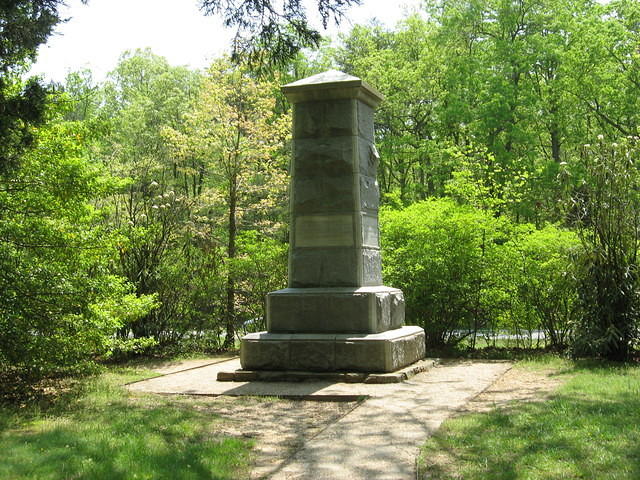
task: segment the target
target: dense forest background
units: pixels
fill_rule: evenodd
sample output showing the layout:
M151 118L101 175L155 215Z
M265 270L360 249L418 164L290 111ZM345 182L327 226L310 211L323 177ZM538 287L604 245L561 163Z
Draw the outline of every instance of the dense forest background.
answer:
M174 66L148 50L126 51L106 81L94 82L90 71L70 72L64 84L43 88L38 82L21 80L29 55L9 57L11 42L3 43L1 94L3 142L0 157L0 371L29 378L86 366L89 361L140 352L195 349L213 351L233 348L239 335L264 328L264 295L286 285L290 109L278 86L332 68L360 77L387 96L376 115L384 276L386 284L404 289L408 323L424 326L429 346L467 348L496 341L497 333L517 334L519 346L552 348L582 355L628 360L638 345L638 235L640 231L639 121L640 117L640 4L633 0L615 0L605 5L582 0L432 0L420 15L410 16L391 30L375 24L357 26L340 38L260 72L221 57L205 73Z

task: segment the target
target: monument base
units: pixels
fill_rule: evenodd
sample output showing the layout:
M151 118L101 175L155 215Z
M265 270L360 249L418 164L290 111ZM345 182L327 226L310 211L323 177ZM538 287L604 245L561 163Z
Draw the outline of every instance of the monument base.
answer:
M399 289L383 286L366 286L362 287L327 287L305 288L288 288L269 293L267 297L267 328L270 333L295 333L299 332L325 334L375 334L397 329L404 324L405 308L403 293Z
M334 371L361 372L393 372L409 365L425 357L425 336L422 328L414 326L406 326L377 334L333 334L295 333L290 334L262 332L245 335L241 342L241 367L246 370L276 370L329 372Z

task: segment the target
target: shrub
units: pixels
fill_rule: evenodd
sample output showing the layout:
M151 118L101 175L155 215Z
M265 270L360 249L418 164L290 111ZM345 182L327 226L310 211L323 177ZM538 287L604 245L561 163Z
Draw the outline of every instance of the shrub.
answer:
M579 310L575 260L580 252L580 243L575 232L560 229L554 226L548 225L538 231L531 226L525 226L499 249L501 259L499 269L505 282L505 288L509 293L509 305L504 323L508 330L521 334L523 328L529 331L540 329L544 331L546 343L557 350L562 350L568 345L579 314Z
M496 302L502 295L496 289L495 279L487 278L487 264L495 261L495 250L503 235L500 228L501 222L488 213L469 206L459 205L448 199L433 199L417 203L403 210L381 209L381 221L384 275L389 283L403 290L406 299L407 317L408 322L418 324L425 329L427 344L438 345L458 342L460 330L475 332L488 325L495 316L494 310Z

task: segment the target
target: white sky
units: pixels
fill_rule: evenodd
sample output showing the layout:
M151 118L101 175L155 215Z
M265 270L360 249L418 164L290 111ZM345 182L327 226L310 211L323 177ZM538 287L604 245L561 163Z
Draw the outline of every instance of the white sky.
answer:
M40 47L37 61L29 74L34 75L42 74L48 80L63 81L68 72L86 68L91 69L95 80L103 80L107 73L115 68L118 58L125 50L150 47L154 53L166 57L172 65L187 65L193 68L203 68L214 58L224 53L234 32L223 27L220 18L206 17L199 11L196 0L90 0L86 6L79 0L67 0L67 6L61 12L69 21L58 26L56 35L50 37L48 43ZM352 25L366 22L374 17L391 27L404 16L406 10L419 6L421 0L363 0L361 6L352 8L339 28L346 33ZM334 37L338 32L337 28L330 26L328 34ZM310 4L307 10L311 13L314 5Z

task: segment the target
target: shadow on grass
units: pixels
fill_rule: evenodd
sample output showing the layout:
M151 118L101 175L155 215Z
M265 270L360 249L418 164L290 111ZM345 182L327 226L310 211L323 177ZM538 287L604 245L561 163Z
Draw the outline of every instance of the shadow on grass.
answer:
M517 403L508 408L500 409L484 414L465 415L448 421L426 444L422 452L422 464L430 478L439 479L449 478L510 480L524 478L538 479L563 478L595 478L640 479L640 371L638 367L614 366L591 362L577 362L574 367L563 372L572 374L570 380L551 401L536 403Z
M96 479L230 479L243 478L248 471L250 443L244 440L217 435L215 431L216 419L195 409L192 405L149 397L128 399L123 392L97 391L79 400L75 406L66 405L66 414L33 415L16 425L15 418L3 422L7 428L0 432L0 444L3 450L0 465L0 478L23 479L65 479L69 478ZM8 409L0 412L0 419L11 413Z

